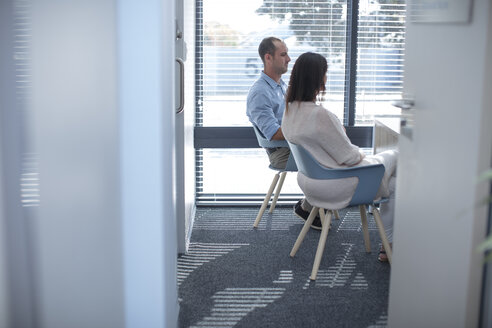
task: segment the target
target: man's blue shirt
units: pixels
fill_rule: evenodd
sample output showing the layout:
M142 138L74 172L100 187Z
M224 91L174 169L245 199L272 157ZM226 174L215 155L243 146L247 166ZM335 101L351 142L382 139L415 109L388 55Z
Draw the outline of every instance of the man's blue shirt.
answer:
M287 86L281 78L280 83L276 82L263 72L261 72L261 76L253 85L250 89L247 99L247 109L246 113L251 123L257 126L258 128L267 139L270 140L280 127L285 107L285 95L287 88Z

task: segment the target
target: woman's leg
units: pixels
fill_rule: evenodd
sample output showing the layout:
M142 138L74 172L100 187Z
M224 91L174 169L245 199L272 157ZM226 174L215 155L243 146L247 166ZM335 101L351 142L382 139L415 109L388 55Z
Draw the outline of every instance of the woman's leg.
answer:
M390 244L394 243L393 242L393 224L395 205L396 176L394 176L389 179L389 194L388 201L381 203L380 208L380 212L381 220L383 224L385 231L387 237ZM387 261L387 257L384 252L384 248L381 246L381 251L379 255L379 261Z
M390 179L396 177L397 161L398 155L398 151L394 150L389 150L371 156L376 159L378 162L383 164L385 168L384 176L383 176L380 187L377 194L376 199L380 197L385 197L385 198L389 197L390 191L389 183Z
M393 237L393 223L395 204L395 187L396 177L391 177L388 184L389 190L389 194L388 201L381 203L380 208L380 213L381 219L383 223L387 237L389 242L392 243Z

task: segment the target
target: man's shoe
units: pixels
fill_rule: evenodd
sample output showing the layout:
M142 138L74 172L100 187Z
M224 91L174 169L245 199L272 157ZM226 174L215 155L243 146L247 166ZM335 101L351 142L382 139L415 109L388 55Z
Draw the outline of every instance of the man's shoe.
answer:
M308 219L310 213L309 212L304 210L301 205L302 201L303 200L299 200L294 207L294 210L295 214L305 221ZM322 228L321 219L320 221L319 213L314 219L310 227L317 230L321 230Z

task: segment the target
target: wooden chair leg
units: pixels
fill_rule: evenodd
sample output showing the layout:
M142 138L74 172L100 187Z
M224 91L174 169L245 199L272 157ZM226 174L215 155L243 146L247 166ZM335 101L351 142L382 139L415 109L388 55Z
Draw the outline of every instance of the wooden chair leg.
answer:
M392 249L390 244L387 238L383 223L382 222L379 211L374 205L373 210L373 216L377 225L382 243L388 258L388 262L391 264L392 258Z
M333 210L334 218L338 220L340 219L339 213L338 210Z
M365 244L366 252L369 253L371 252L370 237L369 238L368 223L365 205L359 205L363 234L363 236Z
M324 209L323 208L319 208L319 213L320 219L322 219L320 218L324 216L322 215L325 215ZM330 212L331 212L332 216L332 219L335 215L336 210L326 210ZM324 220L319 220L321 221L321 225L323 226L324 222L322 221ZM331 227L328 228L331 229Z
M317 249L310 279L311 280L316 280L317 275L320 264L324 250L331 220L332 214L330 210L325 216L324 210L322 208L320 211L320 218L322 222L322 229Z
M280 179L275 192L273 200L270 206L269 213L272 213L274 210L283 185L284 181L286 177L287 172L285 171L280 174Z
M280 173L276 173L273 179L267 194L264 199L263 203L257 216L254 223L253 227L257 229L259 222L260 224L261 219L270 199L274 189L279 179Z
M313 222L317 212L318 212L318 208L317 207L313 207L300 233L299 234L297 239L290 253L290 257L294 257L300 246L307 232L310 228L312 223Z

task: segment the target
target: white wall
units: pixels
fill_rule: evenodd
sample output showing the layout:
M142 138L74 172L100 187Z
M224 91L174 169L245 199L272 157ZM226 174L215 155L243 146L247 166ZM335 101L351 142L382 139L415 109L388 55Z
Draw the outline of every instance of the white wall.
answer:
M3 146L5 141L2 133L0 133L0 328L6 328L10 326L9 305L10 300L8 286L7 253L7 216L5 200L6 184L4 177L4 163L6 153ZM10 52L3 50L0 54L0 128L5 126L4 118L7 107L13 105L13 98L8 96L5 89L6 83L10 84L12 77L12 60L4 54ZM3 0L0 4L0 48L11 50L12 45L9 41L9 33L5 33L11 29L10 19L7 14L11 9L10 5ZM10 66L10 74L7 73Z
M6 229L6 216L4 212L4 195L3 188L0 188L0 328L5 328L9 327L10 318L9 315L8 279L7 262L7 252L6 245L7 247L6 236L7 238ZM1 151L0 154L0 186L5 186L3 176L3 168L1 159ZM0 145L2 140L0 135ZM1 120L0 123L1 126Z
M124 313L122 233L122 223L120 219L118 128L116 28L116 2L107 0L71 1L44 0L33 2L32 41L32 112L34 119L33 141L38 155L41 199L34 229L33 254L38 266L36 286L38 291L39 326L52 328L79 327L124 327Z
M10 323L9 310L9 293L8 286L9 278L8 280L7 259L7 217L5 209L5 195L4 186L6 186L6 182L4 178L3 157L3 147L0 146L0 328L8 328ZM0 114L0 126L4 127L2 117L4 116ZM3 145L3 139L0 133L0 145ZM3 110L3 106L0 110Z
M476 327L479 313L482 266L480 254L476 252L477 245L484 238L487 214L486 208L475 206L488 192L486 184L476 185L476 177L490 166L492 143L492 114L490 60L492 56L487 45L492 42L491 23L491 2L487 0L474 0L473 5L472 21L468 24L421 24L407 23L404 91L415 96L415 124L413 141L401 136L397 188L397 197L394 239L394 258L391 277L389 307L389 327Z
M492 327L492 262L488 262L486 272L486 282L484 286L485 290L483 302L482 306L484 310L482 314L482 327ZM492 61L488 59L486 66L484 74L487 77L489 77L485 85L485 90L492 90ZM484 104L492 104L492 92L485 92L484 99ZM491 58L492 54L492 43L489 38L486 58ZM486 131L487 128L490 128L490 122L485 118L482 123L482 131ZM489 211L489 234L492 230L490 224L492 224L492 211ZM489 18L489 35L492 35L492 19ZM490 167L492 167L492 159L491 161ZM492 109L489 108L489 111L492 111Z
M176 327L179 309L177 302L176 267L177 244L173 180L175 176L174 161L175 122L174 83L175 52L174 47L175 34L174 9L174 1L154 0L150 1L122 0L119 4L119 49L121 129L122 169L122 200L124 229L125 297L126 327Z
M29 250L31 222L27 216L21 205L21 159L25 146L25 139L23 133L24 124L23 120L25 107L20 105L27 99L21 82L17 83L16 75L21 74L15 69L21 66L16 66L24 61L22 51L22 44L16 36L23 24L23 19L13 16L16 11L13 1L0 1L0 150L0 274L0 327L30 327L34 322L32 276L32 264Z
M5 226L6 218L3 212L4 204L0 198L0 209L3 209L0 213L0 328L5 328L9 327L9 304L8 291L7 287L8 285L6 251L6 237ZM3 198L3 192L0 196ZM3 178L0 182L2 182Z
M32 250L36 266L36 283L37 327L57 328L84 327L176 327L178 312L176 278L176 235L173 180L174 118L174 1L98 0L44 0L33 2L32 43L32 109L35 131L32 139L38 152L41 202L33 231Z

